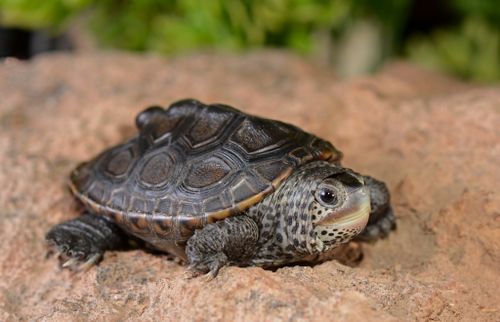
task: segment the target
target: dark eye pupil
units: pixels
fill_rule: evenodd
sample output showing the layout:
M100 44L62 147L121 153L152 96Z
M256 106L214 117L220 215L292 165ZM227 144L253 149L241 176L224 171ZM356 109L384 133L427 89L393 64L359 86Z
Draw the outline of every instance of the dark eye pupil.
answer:
M332 190L326 189L322 189L319 195L321 200L326 203L329 204L335 204L337 201L337 197Z

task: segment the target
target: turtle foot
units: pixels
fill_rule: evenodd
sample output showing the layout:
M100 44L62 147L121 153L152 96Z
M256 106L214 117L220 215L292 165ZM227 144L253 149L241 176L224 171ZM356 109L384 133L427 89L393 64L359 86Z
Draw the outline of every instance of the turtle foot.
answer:
M103 217L91 214L85 214L75 219L64 222L53 227L47 234L45 238L49 247L47 255L49 256L54 255L58 258L60 267L76 271L83 271L87 270L100 261L103 255L106 250L115 249L124 243L124 236L113 223Z
M60 268L65 268L74 271L78 271L87 269L91 267L101 259L104 252L94 245L94 241L86 234L84 229L80 229L75 223L70 221L56 226L50 230L46 237L49 249L48 252L48 256L54 255L58 258Z

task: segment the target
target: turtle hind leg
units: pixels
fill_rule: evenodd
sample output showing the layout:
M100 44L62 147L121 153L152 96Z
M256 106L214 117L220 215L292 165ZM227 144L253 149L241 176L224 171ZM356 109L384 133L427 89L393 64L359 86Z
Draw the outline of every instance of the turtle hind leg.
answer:
M51 228L45 237L49 247L49 253L57 253L62 268L68 268L74 270L86 270L98 262L106 250L112 250L126 248L128 239L124 232L114 223L105 217L89 213L85 213L77 218L61 223Z
M384 183L369 176L364 176L364 180L370 191L370 196L371 210L368 223L364 230L356 237L356 240L371 242L378 239L387 237L390 232L396 228L396 221L390 202L390 194L385 184Z

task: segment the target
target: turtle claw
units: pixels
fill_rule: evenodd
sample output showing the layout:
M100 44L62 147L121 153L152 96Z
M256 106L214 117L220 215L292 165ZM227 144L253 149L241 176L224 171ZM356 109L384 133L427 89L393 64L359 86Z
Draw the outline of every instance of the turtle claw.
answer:
M209 282L213 280L218 274L219 269L215 270L211 270L205 274L195 269L193 265L188 266L187 274L187 278L185 279L195 279L195 278L200 280L203 282Z
M204 282L209 282L213 280L217 275L219 273L212 271L209 272L201 276L200 279L201 280Z
M79 266L79 270L85 272L87 271L97 263L101 257L101 254L92 254L94 255L90 256L88 260L81 265Z
M227 261L227 257L221 254L211 257L200 262L190 264L187 268L188 271L192 273L190 278L195 278L200 277L201 280L208 282L214 279L218 274L220 270L225 264Z
M92 254L87 257L77 256L71 252L63 252L59 251L56 255L58 255L54 257L58 258L60 267L64 269L69 269L72 271L84 272L89 270L92 267L99 261L103 254L98 253Z
M65 262L60 266L63 268L65 268L70 267L77 263L79 260L76 258L71 258Z

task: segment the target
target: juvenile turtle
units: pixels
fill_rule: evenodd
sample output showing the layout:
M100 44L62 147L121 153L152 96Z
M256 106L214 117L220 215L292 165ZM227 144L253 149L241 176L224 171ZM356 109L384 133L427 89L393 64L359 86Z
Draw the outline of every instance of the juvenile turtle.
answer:
M151 107L138 114L135 121L140 134L126 142L106 150L91 160L81 164L71 173L70 188L76 198L82 202L86 210L81 216L54 226L45 238L61 254L62 266L74 268L89 267L98 261L106 250L119 249L132 237L141 239L153 248L174 254L186 260L194 271L215 276L223 265L241 265L275 266L301 261L314 261L322 254L356 237L369 241L386 236L396 225L389 201L389 193L384 183L362 175L340 165L342 154L330 143L289 124L249 115L229 106L218 104L207 105L195 100L183 100L173 104L167 109Z

